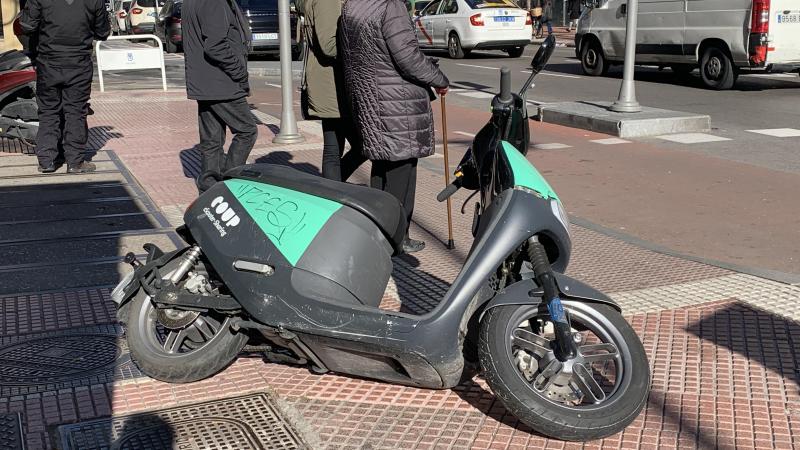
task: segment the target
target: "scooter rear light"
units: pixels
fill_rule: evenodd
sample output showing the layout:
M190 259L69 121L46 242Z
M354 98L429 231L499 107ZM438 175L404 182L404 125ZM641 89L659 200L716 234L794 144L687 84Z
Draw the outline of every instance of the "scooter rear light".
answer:
M532 25L532 18L529 12L528 14L527 12L525 25Z
M131 11L131 13L136 15L141 14L143 13L143 9L139 8L133 8Z
M470 22L472 26L483 26L485 25L484 20L481 14L479 13L474 15L470 16Z

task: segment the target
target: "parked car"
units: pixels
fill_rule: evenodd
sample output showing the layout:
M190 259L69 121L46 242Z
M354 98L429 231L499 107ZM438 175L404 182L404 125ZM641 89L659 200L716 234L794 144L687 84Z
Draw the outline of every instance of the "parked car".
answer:
M167 0L158 15L155 27L155 33L163 42L166 53L174 53L182 50L181 12L182 1L178 0Z
M425 9L430 2L429 0L417 0L414 5L415 15L419 15L420 12ZM410 0L406 0L405 2L407 8L410 14L412 9Z
M131 34L152 34L155 30L155 23L158 11L156 0L133 0L131 4L127 17L127 27Z
M774 71L800 71L800 4L795 0L661 0L639 2L635 64L669 66L677 73L686 74L699 67L702 80L707 87L720 90L733 87L741 68L762 68ZM624 63L626 0L590 0L586 11L581 17L575 38L577 54L586 75L605 75L610 65Z
M513 58L521 56L526 45L530 44L532 35L532 21L529 13L508 0L434 0L414 19L418 41L423 48L447 49L451 58L461 59L475 49L498 49L506 51Z
M251 54L279 54L278 0L236 0L249 22L252 33L252 45ZM292 57L295 61L300 59L302 52L302 48L297 30L297 15L294 8L294 2L291 2L290 20L291 28L291 35Z
M128 30L127 23L127 16L131 6L132 0L114 0L111 21L111 28L113 33L120 34L127 34Z

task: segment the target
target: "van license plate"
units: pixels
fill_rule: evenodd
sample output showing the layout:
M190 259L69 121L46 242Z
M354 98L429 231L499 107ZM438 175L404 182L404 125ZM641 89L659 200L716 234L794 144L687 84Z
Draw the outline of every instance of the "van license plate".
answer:
M800 23L800 13L793 13L791 14L778 14L777 17L777 22L780 23Z
M253 40L277 40L278 38L278 33L254 33L252 36Z

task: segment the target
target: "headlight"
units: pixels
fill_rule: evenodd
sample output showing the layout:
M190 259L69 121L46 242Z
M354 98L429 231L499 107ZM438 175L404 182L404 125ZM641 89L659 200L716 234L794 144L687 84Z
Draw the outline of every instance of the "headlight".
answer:
M569 218L560 201L555 199L551 199L551 209L553 213L565 228L571 240L571 234Z

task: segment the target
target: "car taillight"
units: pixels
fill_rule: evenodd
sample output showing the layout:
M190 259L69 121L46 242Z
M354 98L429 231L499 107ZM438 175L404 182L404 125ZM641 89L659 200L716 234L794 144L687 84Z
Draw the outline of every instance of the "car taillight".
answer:
M172 18L172 23L176 24L180 24L181 22L181 18L177 17L173 17L175 18Z
M131 11L132 14L137 14L135 15L141 14L143 13L143 9L139 8L133 8Z
M768 46L769 42L768 34L769 30L770 10L770 0L753 0L753 5L751 23L751 32L749 40L749 59L752 66L762 66L766 63L768 51L770 50Z
M751 33L768 33L769 31L770 0L754 0L753 3L752 16Z
M123 11L122 11L118 13L118 17L121 19L125 18L128 15Z
M527 12L525 25L532 25L532 18L529 12L528 14Z
M470 23L474 26L484 26L484 20L481 14L479 14L481 13L470 16Z

